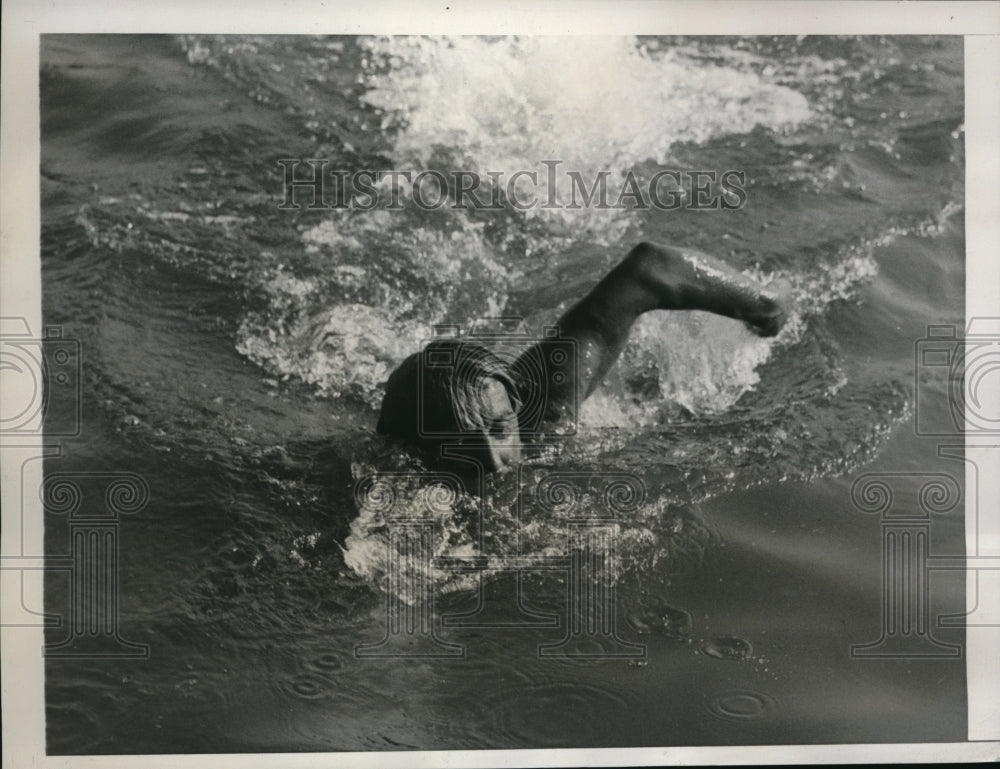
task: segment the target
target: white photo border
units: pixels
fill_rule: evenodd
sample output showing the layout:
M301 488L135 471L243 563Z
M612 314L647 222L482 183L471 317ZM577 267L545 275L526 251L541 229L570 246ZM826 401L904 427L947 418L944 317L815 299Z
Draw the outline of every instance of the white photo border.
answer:
M489 4L452 0L433 2L344 2L313 0L220 0L208 6L194 0L167 0L153 5L137 0L8 0L3 4L0 175L0 315L25 317L32 329L41 328L39 132L39 36L44 33L274 33L629 34L953 34L965 37L967 317L1000 315L1000 2L832 2L729 0L725 2L670 2L666 0L630 0L626 2L497 0ZM577 766L979 761L1000 758L1000 627L969 627L966 642L969 742L950 744L914 744L692 747L566 750L513 750L142 756L142 765L156 767L238 766L243 767L396 767ZM42 628L0 627L2 650L3 761L5 767L132 767L136 756L46 757ZM42 436L0 436L0 472L3 520L1 553L21 552L11 520L20 516L20 458L24 451L40 452ZM999 499L980 499L979 548L996 558L1000 551ZM41 604L41 570L36 584L22 585L9 570L0 572L4 605L27 597ZM25 539L42 549L41 505L25 513ZM1000 595L977 597L992 603L995 614ZM1000 447L992 447L995 466L1000 468ZM967 599L971 610L976 597L971 583ZM976 488L971 465L966 488Z

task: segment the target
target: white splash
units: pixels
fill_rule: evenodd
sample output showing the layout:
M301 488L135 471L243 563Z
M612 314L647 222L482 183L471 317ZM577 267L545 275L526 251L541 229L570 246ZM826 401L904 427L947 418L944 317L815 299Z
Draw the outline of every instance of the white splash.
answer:
M724 134L748 132L758 125L778 130L793 127L813 117L806 98L791 88L770 83L755 73L691 62L669 51L657 59L646 54L631 37L534 36L495 39L403 37L374 38L367 43L372 57L364 100L386 112L382 127L399 126L395 141L396 160L426 162L436 147L456 148L480 170L512 171L534 168L543 159L557 159L582 172L623 171L649 158L664 164L675 142L700 142Z

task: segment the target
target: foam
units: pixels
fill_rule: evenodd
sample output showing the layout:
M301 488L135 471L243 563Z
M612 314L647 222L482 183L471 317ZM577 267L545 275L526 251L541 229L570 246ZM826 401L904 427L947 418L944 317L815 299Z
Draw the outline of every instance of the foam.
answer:
M538 168L541 160L556 159L588 180L605 170L617 178L643 160L665 163L675 142L701 142L722 134L746 132L757 126L783 131L810 119L812 114L804 96L751 72L696 63L670 52L653 57L628 37L433 38L390 37L364 39L363 100L382 114L380 129L391 137L393 168L419 170L443 154L454 168L505 173ZM247 316L240 330L238 350L277 375L299 378L326 395L354 394L376 407L382 384L392 367L418 348L433 324L447 321L464 325L476 317L501 314L515 275L505 254L509 239L502 233L485 240L482 227L460 211L418 219L405 185L401 192L406 211L331 211L329 219L302 231L303 248L326 274L326 281L295 277L286 270L275 270L262 284L272 304L268 313ZM555 252L574 237L613 245L636 231L631 211L590 209L528 210L543 226L531 230L526 252ZM663 394L693 408L724 408L738 388L721 385L725 395L708 392L712 375L725 366L675 362L679 375L695 374L706 393L687 397L682 387L665 386ZM713 360L739 357L739 376L752 385L753 367L766 358L766 348L746 334L713 353ZM636 336L651 340L663 331L655 320L643 319ZM406 268L394 275L382 249L401 251ZM568 186L559 182L557 197L568 200Z
M353 396L377 408L389 373L401 360L420 349L437 323L462 322L473 316L500 314L512 273L498 264L484 242L480 225L464 220L452 232L412 225L397 212L375 211L366 212L342 211L333 213L332 218L302 231L301 238L311 266L323 270L319 276L297 277L289 267L278 266L261 284L268 298L268 311L245 316L238 333L237 351L279 376L296 378L315 387L317 394L328 397Z
M792 287L787 299L789 310L787 323L775 338L760 338L747 329L741 322L704 312L651 312L641 316L634 326L628 344L611 376L583 405L580 416L582 425L590 427L622 425L655 426L665 418L664 401L694 414L718 414L732 408L744 394L755 389L760 380L758 370L779 348L792 346L802 338L811 316L821 315L831 303L852 298L860 287L879 272L874 253L910 230L894 228L881 235L844 246L837 254L808 272L753 276L765 287L778 280Z
M361 40L363 101L380 113L381 129L391 141L391 167L416 170L443 159L453 168L506 173L539 167L540 159L557 159L588 177L604 171L619 175L647 160L668 164L675 144L749 132L758 127L785 133L821 119L800 86L819 77L831 88L849 64L802 56L783 66L741 50L714 47L712 61L690 46L650 52L627 37L428 38L386 37ZM511 227L487 235L465 212L449 212L444 219L419 223L404 185L403 202L410 213L332 211L327 220L302 232L303 247L340 289L292 283L290 277L275 272L267 289L279 308L270 318L250 317L241 332L240 350L265 366L315 385L322 395L356 394L376 407L385 377L402 359L419 348L434 324L445 321L464 326L475 317L501 314L518 278L507 250ZM582 408L582 426L656 425L664 419L664 401L695 415L725 412L759 384L759 369L777 350L800 340L810 317L851 296L878 272L874 253L903 231L892 229L877 237L848 244L780 276L793 285L791 319L777 339L760 339L735 321L699 313L648 313L637 322L630 343L608 381ZM527 211L542 226L530 228L525 254L557 254L567 247L567 234L614 246L637 231L627 211ZM380 249L389 243L407 253L407 273L386 277ZM300 295L298 309L282 309L289 292ZM766 284L773 276L755 275Z
M654 59L628 37L573 37L484 38L374 38L366 44L372 56L364 100L385 112L384 127L400 127L394 141L397 160L426 162L437 145L457 149L480 170L512 171L535 168L542 159L558 159L579 171L624 170L648 158L664 164L675 142L702 142L719 135L748 132L757 126L783 131L812 117L806 98L792 89L767 82L760 75L731 68L695 64L672 52Z
M395 598L412 605L429 581L439 593L475 588L479 573L487 575L507 570L504 555L541 559L567 556L573 516L581 511L607 511L611 509L601 495L578 487L547 497L541 490L550 469L525 467L520 489L511 475L496 481L491 493L481 499L438 483L434 474L423 471L375 473L372 468L360 464L352 468L359 492L358 511L342 549L345 565L368 584L384 591L392 590ZM688 512L672 508L666 497L640 502L611 527L616 542L628 544L620 549L610 576L616 582L629 573L650 568L664 558L676 564L699 554L712 534L702 521ZM414 553L413 543L405 536L393 536L393 532L416 531L412 526L419 523L421 542L430 557L468 558L476 555L481 567L474 573L429 568ZM482 528L483 550L478 545L480 524ZM519 515L516 510L523 504L525 510Z
M561 205L553 208L535 207L524 212L525 219L540 219L560 234L585 231L588 242L618 243L632 230L633 212L624 209L566 208L573 196L568 171L579 172L589 188L602 172L609 172L609 198L613 203L626 172L645 160L667 163L672 145L679 142L703 142L720 135L748 132L759 126L777 130L791 129L813 117L806 98L793 89L770 83L756 73L694 63L671 51L653 58L630 37L535 37L502 39L397 37L369 39L365 101L383 113L382 127L394 132L394 155L397 167L425 166L443 147L458 167L483 174L495 172L510 180L517 171L536 171L539 185L522 176L515 185L519 199L557 200ZM551 186L543 161L561 161Z

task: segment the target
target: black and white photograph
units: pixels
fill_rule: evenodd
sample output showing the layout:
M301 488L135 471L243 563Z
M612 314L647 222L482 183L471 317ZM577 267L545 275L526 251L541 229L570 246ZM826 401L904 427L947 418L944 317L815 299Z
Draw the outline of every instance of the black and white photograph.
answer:
M13 2L3 32L31 55L4 58L2 362L4 765L71 766L82 757L130 756L159 767L244 757L277 766L520 766L997 759L1000 562L996 515L1000 498L1000 282L996 274L998 3L718 3L716 12L686 3L595 4L502 4L481 20L464 4L417 4L403 21L396 6L310 5L185 14L124 3L59 14Z

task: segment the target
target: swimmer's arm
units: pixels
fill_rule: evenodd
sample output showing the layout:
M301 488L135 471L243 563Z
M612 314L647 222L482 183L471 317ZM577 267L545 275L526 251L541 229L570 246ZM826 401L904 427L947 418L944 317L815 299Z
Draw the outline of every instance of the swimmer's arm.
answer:
M711 256L694 251L649 243L640 243L583 298L569 309L556 323L562 337L575 343L569 348L576 351L561 364L544 355L546 342L538 342L525 353L545 362L544 392L549 418L558 417L594 391L616 361L627 340L630 329L639 315L652 310L702 310L743 321L761 336L774 336L785 322L785 309L778 300L766 294L758 284Z

